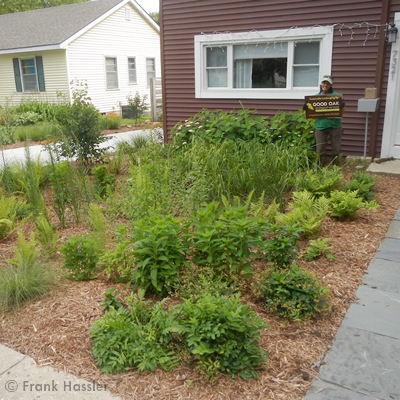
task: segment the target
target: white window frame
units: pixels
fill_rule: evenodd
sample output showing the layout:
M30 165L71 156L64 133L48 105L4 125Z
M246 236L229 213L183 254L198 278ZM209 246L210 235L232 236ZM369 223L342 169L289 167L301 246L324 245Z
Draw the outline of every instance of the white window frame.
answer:
M319 86L311 87L293 87L293 56L295 43L302 41L320 41L319 81L325 75L330 74L331 70L334 26L321 27L293 28L284 30L256 31L241 33L220 33L196 35L194 39L195 53L195 98L222 98L235 99L239 98L258 99L302 99L306 96L319 90ZM288 43L288 53L287 84L286 88L233 88L233 45L255 44L259 46L279 46L283 42ZM206 54L206 47L222 46L227 48L228 76L228 87L207 87Z
M118 66L118 61L116 56L105 56L105 68L106 82L106 86L107 90L117 90L119 89L119 85ZM117 86L115 87L109 87L108 75L112 72L115 74L116 78ZM108 71L107 68L107 59L111 59L115 60L115 71Z
M127 59L128 77L128 83L131 84L137 84L137 58L134 56L128 56ZM132 58L135 62L135 68L134 70L135 74L134 81L131 81L130 76L130 71L132 70L130 67L130 61Z
M152 78L156 78L156 58L154 57L146 57L146 81L147 87L150 87L150 79ZM151 60L153 61L153 65L154 69L153 71L149 71L148 69L148 65L147 61L149 60ZM149 76L149 74L150 72L152 76Z
M37 71L37 68L36 61L35 57L21 57L23 58L19 58L20 69L21 79L22 91L26 93L35 93L39 92L38 69ZM33 60L34 64L35 72L35 74L24 74L23 71L23 61L27 61L25 60ZM35 90L25 88L25 83L24 76L28 76L26 75L35 75L36 84L34 85L36 86Z

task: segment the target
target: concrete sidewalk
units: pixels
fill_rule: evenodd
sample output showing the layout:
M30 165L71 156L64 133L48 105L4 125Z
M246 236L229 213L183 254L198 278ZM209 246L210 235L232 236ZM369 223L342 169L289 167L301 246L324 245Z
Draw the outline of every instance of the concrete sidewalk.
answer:
M363 280L356 293L357 301L350 306L340 326L335 340L325 359L318 376L305 396L304 400L337 400L400 399L400 208L386 233L386 237L380 246L375 256L371 261Z
M29 149L29 156L31 160L36 160L40 159L41 163L46 163L50 161L50 156L44 145L34 145L27 148L23 147L14 149L0 150L0 171L4 164L22 163L26 160L27 152ZM137 130L133 131L124 132L106 135L107 141L100 144L99 148L109 147L109 151L114 151L120 142L128 142L138 136L144 136L148 137L152 134L152 130Z
M32 358L19 353L4 346L0 345L0 360L2 360L0 367L0 400L46 400L51 399L64 400L81 399L116 400L120 399L107 391L107 387L95 382L89 382L75 377L71 375L56 371L52 368L48 366L38 367Z

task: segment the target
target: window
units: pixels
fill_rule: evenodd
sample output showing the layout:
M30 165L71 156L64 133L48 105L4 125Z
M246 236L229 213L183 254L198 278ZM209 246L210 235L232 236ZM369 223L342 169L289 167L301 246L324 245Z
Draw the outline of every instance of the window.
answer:
M313 92L318 90L320 78L331 71L333 36L333 27L313 27L311 28L295 28L287 30L253 32L243 33L230 33L195 36L195 71L196 98L242 98L301 99Z
M155 63L155 59L153 58L146 58L146 62L147 80L147 86L150 86L150 79L156 77Z
M118 80L117 59L113 57L106 57L105 61L106 63L106 81L107 89L119 89Z
M17 92L34 92L45 91L45 87L42 56L32 57L14 58L13 61L14 74L16 87Z
M126 7L125 10L125 19L128 21L132 20L131 19L131 9L128 7Z
M128 67L129 83L137 83L136 64L136 58L134 57L129 57L128 60Z

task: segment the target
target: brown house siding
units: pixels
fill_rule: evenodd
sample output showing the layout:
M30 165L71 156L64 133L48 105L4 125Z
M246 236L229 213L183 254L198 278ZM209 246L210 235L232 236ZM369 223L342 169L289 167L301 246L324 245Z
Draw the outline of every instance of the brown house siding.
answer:
M165 132L169 134L172 126L207 107L209 110L222 109L227 111L240 108L240 100L245 108L257 109L259 114L271 116L279 110L296 111L302 107L302 100L202 99L195 99L194 36L202 33L209 34L216 32L244 32L301 27L336 25L334 31L332 66L335 90L343 93L346 101L346 109L343 121L344 132L343 143L343 152L347 155L362 155L364 147L365 114L357 112L358 99L364 97L365 87L375 87L380 80L375 76L381 62L378 58L380 46L384 46L385 64L383 72L380 112L370 118L369 133L376 143L367 152L374 156L379 156L382 135L386 89L387 88L390 48L384 41L384 27L380 26L377 30L370 24L377 25L392 21L395 11L400 11L400 0L391 1L390 18L381 15L390 0L339 0L335 2L327 1L295 0L289 1L267 0L161 0L160 8L163 63L163 99Z

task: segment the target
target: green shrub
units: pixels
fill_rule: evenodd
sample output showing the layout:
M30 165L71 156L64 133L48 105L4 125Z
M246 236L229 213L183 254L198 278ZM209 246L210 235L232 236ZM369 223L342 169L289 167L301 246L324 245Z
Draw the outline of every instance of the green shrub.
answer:
M130 93L127 97L128 106L133 119L135 120L135 124L137 124L139 119L143 116L144 113L148 110L149 106L147 103L147 94L142 96L141 97L139 92L136 92L134 97Z
M266 306L275 314L285 318L297 321L302 321L314 317L319 313L330 310L330 291L322 285L315 276L294 264L288 269L278 271L272 268L267 271L261 279L258 289L261 296L265 301Z
M96 243L90 237L84 236L71 236L61 248L60 251L64 256L63 267L69 271L69 278L79 281L85 280L89 280L97 278L98 265L99 258L96 252Z
M208 142L218 143L227 140L249 140L258 139L262 141L267 135L267 127L269 123L266 117L259 116L255 116L256 110L251 111L247 109L237 110L239 111L224 112L220 110L210 111L203 109L202 111L184 121L179 123L172 128L173 140L174 144L178 146L184 146L192 141L196 138L200 138Z
M168 215L164 217L158 216L151 217L147 220L141 220L136 222L133 228L133 236L135 241L133 253L135 268L131 278L133 283L143 292L149 291L158 295L164 295L172 290L181 269L188 266L186 259L187 247L183 241L182 237L185 228L179 220Z
M107 374L125 372L129 369L135 367L140 371L152 371L158 366L165 370L170 371L177 367L178 363L171 344L175 324L168 311L163 309L164 302L160 302L153 305L148 301L140 300L127 299L130 308L124 308L114 299L112 303L117 309L110 307L103 317L95 321L89 331L89 335L92 341L92 353L101 371Z
M228 274L236 274L243 277L250 277L253 273L251 265L258 251L262 246L262 235L264 231L265 225L264 221L257 217L252 217L248 216L248 209L247 205L229 206L220 211L218 202L211 202L196 212L196 216L191 220L194 227L193 237L192 239L194 250L194 255L193 262L196 264L210 266L213 270Z
M19 307L24 303L30 300L40 297L48 292L55 285L55 274L53 270L39 258L39 252L36 246L36 242L31 238L27 243L21 233L18 237L17 247L15 250L13 259L9 260L5 266L0 268L0 309L7 311L14 307Z
M269 128L269 135L272 143L279 143L281 147L294 147L308 151L315 149L314 122L312 119L306 119L305 114L303 110L300 110L295 113L289 112L279 111L271 118Z
M77 157L84 165L88 165L92 162L100 160L107 148L99 146L108 138L101 134L100 119L99 113L90 101L90 99L87 95L87 84L77 82L72 95L73 99L72 104L56 117L63 130L64 136L56 145L60 154L65 157Z
M264 258L275 265L276 268L283 269L291 265L297 257L297 252L299 248L298 242L300 237L301 230L296 225L292 226L281 226L276 224L272 224L266 228L266 239L264 242Z
M251 377L258 378L258 371L267 360L268 355L258 345L260 332L268 326L247 306L240 303L238 294L230 298L217 294L206 293L201 297L195 300L187 300L181 305L177 306L176 312L181 326L180 331L185 345L193 359L197 361L197 367L206 378L214 379L219 372L226 373L235 378L238 374L244 379Z
M14 121L15 125L23 126L24 125L32 125L36 124L40 121L42 120L42 116L32 111L27 111L25 112L19 113L14 115Z

